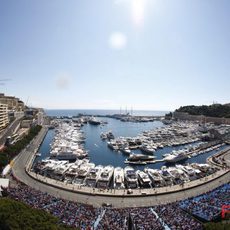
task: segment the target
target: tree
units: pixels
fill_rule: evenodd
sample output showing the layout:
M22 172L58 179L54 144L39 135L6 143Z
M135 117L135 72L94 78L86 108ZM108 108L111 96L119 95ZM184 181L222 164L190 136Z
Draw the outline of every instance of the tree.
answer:
M0 201L0 229L7 230L12 230L10 229L19 230L23 229L34 230L59 230L72 229L74 228L65 227L67 226L58 225L58 219L50 214L42 210L38 210L30 207L20 202L16 201L6 198L1 198Z

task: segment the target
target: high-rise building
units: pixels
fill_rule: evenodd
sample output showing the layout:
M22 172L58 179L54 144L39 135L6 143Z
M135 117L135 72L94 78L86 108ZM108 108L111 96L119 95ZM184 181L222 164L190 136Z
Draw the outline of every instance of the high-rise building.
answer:
M0 93L0 103L5 104L9 105L8 106L8 110L11 111L24 111L25 107L24 102L23 102L18 98L11 96L7 96L2 93Z
M9 124L8 109L8 105L6 104L0 104L0 130L4 128Z

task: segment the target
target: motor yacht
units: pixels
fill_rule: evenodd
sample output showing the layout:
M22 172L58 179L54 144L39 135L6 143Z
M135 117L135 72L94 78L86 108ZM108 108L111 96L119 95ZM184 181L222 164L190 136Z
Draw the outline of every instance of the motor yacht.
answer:
M104 189L109 188L110 181L111 181L114 169L115 168L111 165L107 165L109 166L105 166L103 170L102 170L97 182L97 185L95 185L99 188L103 188Z
M137 188L138 188L138 179L134 169L132 167L128 166L127 165L124 169L125 185L128 188L132 188L130 189Z
M147 173L144 172L140 170L137 170L136 173L137 174L139 183L142 188L149 188L153 187L151 185L151 181Z
M114 183L113 183L114 185L114 189L121 189L125 188L124 183L124 172L123 168L119 167L116 167L114 170Z
M168 163L173 163L184 160L188 158L188 155L187 154L183 152L179 152L178 154L171 154L165 157L164 160L165 161Z
M88 174L85 179L85 182L84 182L86 186L92 187L96 187L97 182L100 176L100 175L104 168L102 165L99 165L94 168L92 168L90 169Z
M158 171L160 170L155 169L145 168L145 170L144 170L149 176L152 181L152 185L156 187L159 187L164 186L165 183L163 178L162 177L160 172Z

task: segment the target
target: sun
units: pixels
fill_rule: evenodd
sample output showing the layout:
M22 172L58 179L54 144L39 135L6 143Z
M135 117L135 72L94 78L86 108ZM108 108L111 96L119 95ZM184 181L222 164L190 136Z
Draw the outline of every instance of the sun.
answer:
M139 27L143 25L144 19L145 10L146 4L146 0L132 0L131 2L132 6L131 4L132 14L132 19L133 21L135 26Z

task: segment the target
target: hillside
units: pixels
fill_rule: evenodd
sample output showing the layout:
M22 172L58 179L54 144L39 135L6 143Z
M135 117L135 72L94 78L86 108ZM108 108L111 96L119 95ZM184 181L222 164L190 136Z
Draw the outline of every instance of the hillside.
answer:
M207 105L197 106L191 105L187 106L183 106L176 110L176 112L186 112L190 114L191 115L203 115L211 117L221 117L230 118L230 104L220 105L222 104L215 104L211 105Z

